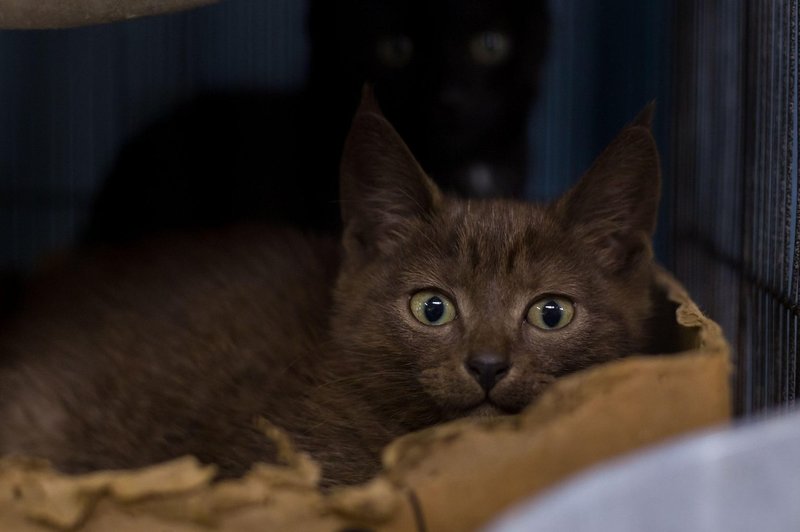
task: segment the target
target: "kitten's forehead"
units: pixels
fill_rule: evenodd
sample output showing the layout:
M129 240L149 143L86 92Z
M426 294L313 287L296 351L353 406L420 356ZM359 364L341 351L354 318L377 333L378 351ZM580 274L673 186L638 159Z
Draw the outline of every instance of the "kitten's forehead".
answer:
M485 270L494 273L502 272L508 274L526 269L533 264L551 261L550 256L556 242L563 240L564 232L557 220L545 206L530 203L505 200L479 200L468 201L450 200L441 213L443 218L439 225L445 230L438 231L438 247L445 252L448 258L457 260L473 273Z
M544 206L531 203L506 200L482 200L462 201L456 200L450 202L444 209L446 224L452 227L452 238L462 247L469 247L470 244L479 246L481 251L488 254L505 254L515 247L525 247L536 246L537 241L552 234L557 222Z

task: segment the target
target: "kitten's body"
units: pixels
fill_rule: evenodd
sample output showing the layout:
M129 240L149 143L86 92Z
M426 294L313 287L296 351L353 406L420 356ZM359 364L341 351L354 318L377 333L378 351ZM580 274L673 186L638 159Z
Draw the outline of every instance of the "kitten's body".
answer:
M40 455L69 471L138 466L189 453L221 465L224 474L240 474L255 460L275 460L273 446L257 429L253 420L261 415L287 431L298 445L323 463L326 484L363 481L376 471L381 447L400 434L458 417L519 412L555 377L644 348L651 309L652 265L649 236L653 229L658 193L658 160L646 119L625 129L574 190L553 205L539 206L501 200L469 202L443 197L420 169L405 146L368 98L354 121L341 166L344 232L340 249L334 241L293 232L250 227L198 237L173 237L127 250L107 250L66 263L31 289L20 317L4 326L0 340L0 451ZM573 320L555 331L535 327L531 321L532 304L541 298L564 297L575 303ZM416 294L432 290L453 304L452 320L434 326L415 316L408 303ZM486 358L503 366L485 383Z
M23 316L5 328L4 367L0 399L2 415L2 444L5 449L50 458L62 469L75 472L103 468L136 467L192 452L204 461L219 462L225 474L241 474L253 460L274 460L274 448L253 421L263 415L289 430L300 446L323 454L322 459L334 467L325 474L340 480L361 480L375 465L376 452L401 429L377 422L357 399L328 384L341 377L330 357L337 349L327 330L338 252L335 241L254 226L195 237L167 237L125 250L100 252L71 262L32 286ZM347 471L347 464L325 459L326 453L341 453L362 464L369 455L372 467L361 471Z

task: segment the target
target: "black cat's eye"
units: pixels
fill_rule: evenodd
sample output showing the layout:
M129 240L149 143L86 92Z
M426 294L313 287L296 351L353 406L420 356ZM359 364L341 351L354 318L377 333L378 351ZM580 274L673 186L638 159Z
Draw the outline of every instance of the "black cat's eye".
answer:
M480 32L473 36L469 43L469 50L472 58L476 63L487 66L496 65L506 60L510 54L511 50L511 39L506 33L499 31L493 31L489 30Z
M437 292L430 290L424 290L413 295L410 300L410 309L413 316L420 322L426 325L435 326L443 325L453 320L456 316L455 307L451 301L445 296Z
M401 68L407 65L410 61L413 54L414 48L412 40L408 36L402 35L394 35L381 38L376 45L375 51L378 58L383 65L393 68Z
M569 324L572 320L574 316L574 304L566 298L555 296L548 296L537 301L529 308L527 315L527 321L531 324L540 329L547 330L554 330L562 328Z

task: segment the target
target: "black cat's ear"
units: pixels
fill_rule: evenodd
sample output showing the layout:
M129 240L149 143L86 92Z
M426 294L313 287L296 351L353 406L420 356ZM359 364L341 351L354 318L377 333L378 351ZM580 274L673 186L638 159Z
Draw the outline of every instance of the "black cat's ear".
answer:
M344 245L347 253L362 254L389 249L399 240L416 220L429 218L441 203L441 192L424 172L406 145L392 126L382 114L375 100L371 87L365 85L360 103L345 144L340 170L341 177L340 188L341 206L344 230Z
M657 147L650 128L655 104L651 102L630 124L626 126L596 160L577 185L556 202L555 207L568 226L575 227L582 239L594 248L602 264L613 270L624 269L643 256L652 256L651 239L655 230L660 194L660 165Z

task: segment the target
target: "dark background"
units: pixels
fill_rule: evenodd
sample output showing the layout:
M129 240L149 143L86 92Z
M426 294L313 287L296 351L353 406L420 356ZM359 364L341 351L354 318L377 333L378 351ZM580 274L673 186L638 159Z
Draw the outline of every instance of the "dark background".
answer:
M528 198L553 198L573 182L619 129L654 97L658 102L655 130L663 158L664 190L656 248L660 259L683 281L701 308L722 325L734 350L736 407L743 415L792 406L799 391L798 336L800 316L800 278L798 122L798 1L724 0L633 1L552 0L551 40L540 97L529 118ZM81 29L0 32L0 270L28 270L42 257L71 245L85 223L91 198L125 140L190 96L202 91L232 89L298 90L304 84L308 62L303 3L287 0L231 0L192 12Z
M297 90L304 85L308 60L304 2L285 0L227 0L221 4L185 13L80 29L0 32L0 268L30 268L38 256L71 244L85 222L90 201L124 141L195 93L230 89ZM586 0L552 1L552 41L544 73L543 92L530 117L530 131L529 198L544 199L557 195L578 178L613 135L651 99L659 97L659 117L665 116L669 90L666 67L670 19L664 2L619 1L599 3ZM659 140L666 151L666 123L658 120Z

